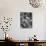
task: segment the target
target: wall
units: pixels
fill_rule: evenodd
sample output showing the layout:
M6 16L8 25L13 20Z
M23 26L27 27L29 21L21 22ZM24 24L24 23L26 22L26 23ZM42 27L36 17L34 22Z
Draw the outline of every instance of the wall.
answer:
M45 30L46 30L45 27L46 27L45 25L45 21L46 21L45 19L46 13L45 12L46 12L46 9L45 6L43 5L43 7L40 7L40 8L34 8L30 6L29 1L28 0L0 0L0 17L6 16L6 17L13 17L13 22L12 22L12 25L10 31L7 32L10 33L12 36L15 37L17 40L26 40L29 39L29 37L32 37L35 34L37 35L37 39L39 39L39 40L44 40L45 39L45 35L46 33L45 33ZM34 17L32 19L34 20L32 22L33 22L33 27L31 29L22 29L22 28L20 28L20 12L32 12L32 16ZM3 38L4 39L2 36L0 36L0 39L2 39ZM1 33L4 33L1 31L0 35L2 35ZM45 34L44 34L45 33Z

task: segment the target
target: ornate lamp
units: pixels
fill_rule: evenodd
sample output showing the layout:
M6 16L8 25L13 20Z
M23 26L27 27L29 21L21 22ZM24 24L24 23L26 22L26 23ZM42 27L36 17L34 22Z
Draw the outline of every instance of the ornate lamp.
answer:
M3 31L5 35L5 40L6 38L7 37L8 37L7 31L9 31L11 24L12 18L8 18L4 17L3 24L1 28Z

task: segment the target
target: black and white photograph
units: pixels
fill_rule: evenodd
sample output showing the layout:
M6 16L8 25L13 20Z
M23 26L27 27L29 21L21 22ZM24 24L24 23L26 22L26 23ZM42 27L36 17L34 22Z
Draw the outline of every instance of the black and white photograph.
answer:
M20 24L21 28L32 28L32 12L20 12Z

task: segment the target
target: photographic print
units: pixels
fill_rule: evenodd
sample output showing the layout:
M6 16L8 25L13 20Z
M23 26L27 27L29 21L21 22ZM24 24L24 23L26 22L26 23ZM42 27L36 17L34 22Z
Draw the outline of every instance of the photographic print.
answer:
M20 12L20 24L21 28L32 28L32 13L30 12Z

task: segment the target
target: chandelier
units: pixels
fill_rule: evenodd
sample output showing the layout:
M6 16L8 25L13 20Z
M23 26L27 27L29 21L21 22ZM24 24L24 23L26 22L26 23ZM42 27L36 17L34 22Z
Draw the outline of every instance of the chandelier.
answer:
M29 0L30 5L32 5L32 7L37 8L42 5L43 1L44 0Z

